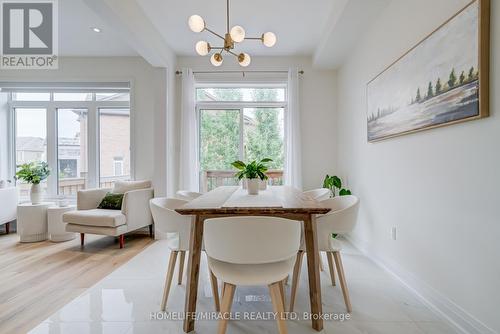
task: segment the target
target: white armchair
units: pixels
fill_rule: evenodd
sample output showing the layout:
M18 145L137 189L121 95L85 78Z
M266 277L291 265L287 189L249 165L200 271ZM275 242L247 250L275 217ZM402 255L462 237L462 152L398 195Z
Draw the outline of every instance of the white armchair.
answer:
M80 233L82 247L83 246L85 233L119 237L120 244L120 248L124 248L124 234L144 227L149 226L150 233L152 236L152 226L153 222L149 205L149 200L155 196L150 181L122 181L116 183L114 189L95 189L79 191L77 195L77 210L66 212L63 216L63 221L67 224L66 231ZM98 209L99 204L109 191L116 193L124 193L121 210Z
M0 188L0 225L5 225L5 229L7 235L10 229L10 222L16 219L17 206L18 202L17 197L17 188L13 187L6 188Z

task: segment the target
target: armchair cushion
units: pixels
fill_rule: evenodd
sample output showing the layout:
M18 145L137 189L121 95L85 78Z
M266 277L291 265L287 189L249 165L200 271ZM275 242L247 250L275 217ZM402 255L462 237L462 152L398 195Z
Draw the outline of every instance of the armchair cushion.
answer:
M115 227L126 224L126 216L122 212L118 210L96 209L89 210L83 210L71 211L64 213L63 220L65 223L81 225L101 227Z
M135 190L151 188L152 184L151 185L151 181L115 181L114 187L113 189L113 193L120 193L122 194L131 191Z

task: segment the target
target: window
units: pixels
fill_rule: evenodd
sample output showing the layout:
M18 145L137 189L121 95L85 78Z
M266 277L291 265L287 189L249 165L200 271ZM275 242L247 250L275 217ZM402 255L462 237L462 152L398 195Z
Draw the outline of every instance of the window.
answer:
M100 129L99 142L100 157L99 180L101 187L107 188L112 186L116 180L126 180L130 178L130 120L129 109L99 108L99 125Z
M15 165L18 166L22 164L40 161L47 162L47 139L46 122L47 110L43 108L15 108L15 150L16 154ZM29 197L29 193L30 185L18 180L17 182L20 192L20 197ZM44 192L47 187L46 180L40 183Z
M281 177L284 164L284 118L286 107L286 86L262 87L197 87L196 92L199 118L200 158L200 173L202 190L207 191L221 185L231 185L236 183L231 162L238 160L250 161L262 159L267 157L273 160L269 165L273 173L271 182L275 184L281 184Z
M52 173L42 185L46 198L54 198L59 195L74 197L78 190L99 187L110 187L116 179L129 179L131 174L130 147L130 93L123 88L113 91L108 89L104 92L94 91L78 91L72 82L70 89L64 91L28 92L8 90L12 121L13 144L10 156L10 165L13 171L21 163L36 161L46 161ZM26 200L29 196L29 186L17 182L21 195L21 200Z
M88 149L87 145L88 113L88 109L57 109L57 131L58 135L57 140L58 178L58 195L74 195L78 191L88 187Z

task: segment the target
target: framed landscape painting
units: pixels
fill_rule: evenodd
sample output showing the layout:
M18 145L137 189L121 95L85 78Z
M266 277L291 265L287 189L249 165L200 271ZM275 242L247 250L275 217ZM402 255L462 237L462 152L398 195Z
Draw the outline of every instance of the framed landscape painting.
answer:
M367 123L368 141L372 142L409 133L489 116L489 25L490 5L489 0L475 0L447 21L367 84Z

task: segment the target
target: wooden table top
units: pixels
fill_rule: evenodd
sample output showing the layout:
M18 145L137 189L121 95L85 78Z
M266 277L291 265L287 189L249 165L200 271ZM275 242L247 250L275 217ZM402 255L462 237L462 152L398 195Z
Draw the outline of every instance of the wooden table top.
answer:
M241 187L236 186L223 186L215 189L191 201L175 211L183 215L249 215L256 214L263 215L267 214L271 215L284 214L324 214L330 211L330 208L322 207L320 203L303 195L302 191L292 187L286 186L272 186L256 195L246 197L242 195ZM238 206L229 206L225 203L233 204L238 201ZM269 205L265 206L266 199L269 199ZM262 207L258 202L262 201ZM244 204L247 199L248 205Z

